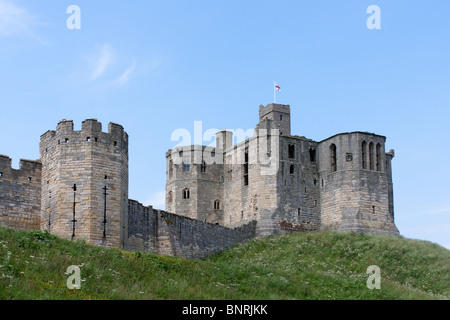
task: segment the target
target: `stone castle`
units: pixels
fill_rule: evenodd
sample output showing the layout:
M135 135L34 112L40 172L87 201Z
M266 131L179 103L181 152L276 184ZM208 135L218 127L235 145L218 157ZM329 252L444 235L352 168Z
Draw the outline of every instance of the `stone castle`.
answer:
M336 230L385 234L399 234L394 222L393 193L391 163L394 151L385 152L386 137L366 132L341 133L319 142L290 134L290 109L288 105L270 104L259 108L259 121L251 137L235 145L232 130L217 131L214 147L197 145L177 147L167 151L166 211L158 210L128 198L128 135L120 124L110 123L107 132L103 132L101 123L94 119L85 120L80 131L74 131L73 121L61 120L55 131L47 131L40 138L40 159L36 161L21 160L19 170L12 169L10 157L0 155L0 226L29 230L46 230L61 237L74 240L80 239L94 245L193 258L201 258L224 249L236 243L263 236L300 231Z

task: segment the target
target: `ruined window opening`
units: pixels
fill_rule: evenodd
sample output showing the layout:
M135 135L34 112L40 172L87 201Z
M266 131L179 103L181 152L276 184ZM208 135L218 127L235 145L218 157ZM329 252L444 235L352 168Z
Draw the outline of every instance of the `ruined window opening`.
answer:
M116 141L114 141L114 146L117 146L118 142Z
M330 149L330 156L331 172L336 172L337 170L337 153L336 146L335 144L331 144Z
M65 138L65 143L68 143L69 141L69 139L67 138Z
M98 142L98 138L96 136L94 139L95 142Z
M88 136L86 139L87 142L90 142L91 140L90 136L89 138Z
M365 140L362 142L361 157L362 169L367 169L366 160L366 154L367 144Z
M280 117L280 121L284 120L283 119L281 114Z
M3 175L3 172L0 172L0 177L4 176Z
M316 160L316 149L314 148L310 148L309 152L310 154L310 162L315 162Z
M190 199L190 193L189 188L188 190L187 188L183 190L183 199Z
M105 174L104 179L107 180L108 178L107 174L106 176Z
M291 175L295 173L295 169L294 165L291 165L290 168L290 173Z
M375 206L372 206L372 213L375 214Z
M373 144L374 143L370 142L369 147L369 168L370 170L374 170L374 154L373 156L374 150Z
M323 188L324 186L324 179L322 177L321 182Z
M168 194L168 202L171 203L172 203L173 199L173 194L171 190Z
M190 172L190 163L188 159L187 161L183 162L183 171L186 172Z
M32 178L30 177L28 177L28 182L31 182L32 180Z
M288 148L288 157L291 159L295 158L295 145L289 145Z
M220 201L219 200L215 200L214 205L214 210L220 210Z
M304 192L306 195L307 192L307 188L304 188Z
M301 208L298 208L298 215L301 215Z
M317 185L317 179L314 179L313 181L314 185Z
M378 143L377 142L376 149L376 171L381 171L381 145Z
M59 141L58 139L57 144L60 145L60 140Z

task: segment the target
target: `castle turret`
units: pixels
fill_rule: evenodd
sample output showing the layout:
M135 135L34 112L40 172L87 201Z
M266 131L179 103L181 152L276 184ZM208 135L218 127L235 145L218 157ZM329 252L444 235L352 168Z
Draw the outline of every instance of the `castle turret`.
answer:
M270 104L265 107L261 105L259 108L259 118L260 124L264 119L272 120L276 125L280 132L280 136L287 136L291 135L290 114L290 106L288 105L274 104Z
M124 248L127 235L128 185L128 135L119 124L110 123L108 133L102 132L102 125L95 119L89 119L83 122L81 131L73 131L73 120L62 120L58 125L56 131L49 131L41 136L40 151L43 168L42 173L41 228L62 237L72 239L83 239L91 244L110 247Z
M392 177L389 169L385 164L390 164L390 158L385 152L385 137L378 135L364 132L341 133L319 143L319 170L321 201L321 211L322 229L389 234L399 234L393 220L392 186Z

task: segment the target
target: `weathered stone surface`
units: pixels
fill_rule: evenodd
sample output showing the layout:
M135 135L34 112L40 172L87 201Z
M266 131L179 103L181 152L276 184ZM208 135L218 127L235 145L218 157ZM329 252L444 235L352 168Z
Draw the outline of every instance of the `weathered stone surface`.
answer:
M41 159L37 161L21 160L19 170L12 169L10 157L0 155L0 224L11 228L47 230L63 238L86 240L89 244L192 258L201 258L251 238L283 233L326 230L336 230L385 234L399 234L394 222L393 188L391 163L395 151L384 152L386 137L366 132L341 133L319 142L303 137L291 135L290 106L271 104L259 109L259 120L254 135L233 146L233 132L226 130L217 131L215 148L197 145L176 148L167 152L166 211L155 210L128 198L128 135L120 125L110 122L107 133L103 132L101 123L94 119L84 120L81 131L74 131L72 120L62 120L54 131L48 131L41 136L40 147Z

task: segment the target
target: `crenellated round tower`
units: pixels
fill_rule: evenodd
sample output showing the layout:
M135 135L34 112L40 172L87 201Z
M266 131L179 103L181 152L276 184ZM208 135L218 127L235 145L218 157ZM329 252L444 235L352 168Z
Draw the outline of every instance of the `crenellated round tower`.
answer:
M74 131L73 121L69 120L60 121L55 131L49 131L41 136L40 145L40 152L42 164L41 226L41 230L47 230L61 237L71 239L83 239L88 243L99 246L125 248L128 234L128 136L121 125L109 122L108 133L102 132L102 124L95 119L88 119L83 122L81 131Z

